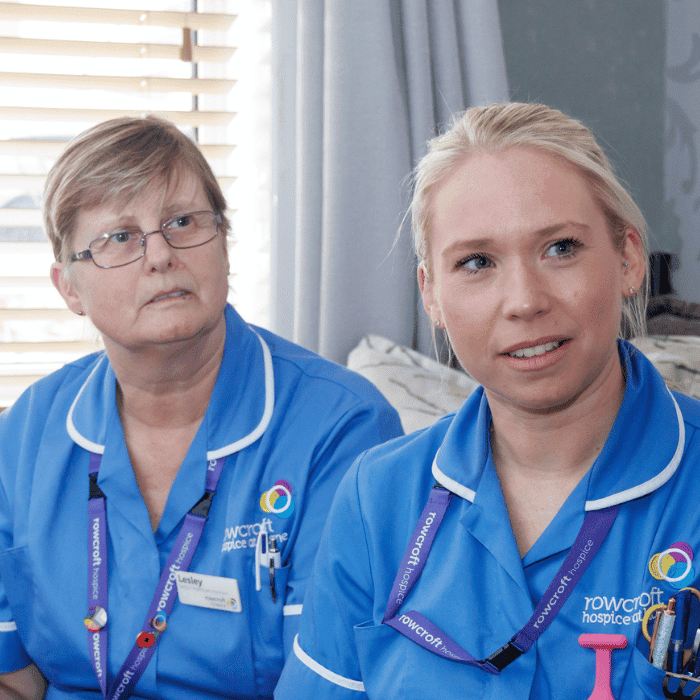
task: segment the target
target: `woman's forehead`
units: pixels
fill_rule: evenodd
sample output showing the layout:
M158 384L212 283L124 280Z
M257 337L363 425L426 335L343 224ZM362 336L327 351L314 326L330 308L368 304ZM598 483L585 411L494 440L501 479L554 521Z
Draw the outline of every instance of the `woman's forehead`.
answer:
M161 177L148 184L147 188L135 193L125 193L121 196L105 197L98 205L81 207L76 222L76 235L84 234L88 237L93 237L129 226L140 227L142 218L146 215L150 217L156 215L160 222L188 211L208 209L209 205L204 186L196 175L188 170L183 169L168 179ZM143 223L144 226L156 225Z
M80 209L89 210L94 214L100 212L117 214L136 214L145 209L159 208L164 211L174 209L180 210L182 206L187 207L196 203L203 204L207 202L206 194L202 182L190 169L178 168L168 175L156 177L144 187L134 188L119 192L105 192L97 203L92 205L86 204Z
M535 149L513 148L505 151L476 153L462 161L435 191L432 202L431 221L433 235L443 228L468 227L476 230L490 227L505 228L523 223L543 227L560 218L581 220L592 217L598 220L602 213L587 181L577 168L563 159Z

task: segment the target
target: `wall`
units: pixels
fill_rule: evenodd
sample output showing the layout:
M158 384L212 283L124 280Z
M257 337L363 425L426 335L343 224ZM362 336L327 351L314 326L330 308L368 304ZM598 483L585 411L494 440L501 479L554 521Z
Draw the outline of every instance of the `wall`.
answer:
M508 0L499 0L507 71L512 100L543 102L583 121L596 135L646 217L653 237L651 249L679 252L680 240L664 212L664 73L666 41L663 3L652 0ZM666 0L670 4L680 4L678 0ZM691 1L700 12L700 3Z
M666 94L665 127L665 177L664 234L668 249L679 255L679 268L673 274L673 285L680 299L700 303L700 177L698 173L700 118L700 4L696 0L665 0L667 38L665 80Z

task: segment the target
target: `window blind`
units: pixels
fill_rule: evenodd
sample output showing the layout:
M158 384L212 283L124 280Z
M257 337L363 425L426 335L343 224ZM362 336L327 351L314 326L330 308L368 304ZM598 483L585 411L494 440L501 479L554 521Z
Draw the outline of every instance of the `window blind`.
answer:
M212 166L232 208L236 210L235 120L237 109L235 86L242 66L236 63L238 17L247 0L149 0L146 11L131 0L123 0L118 7L105 7L97 0L86 0L91 6L46 1L42 3L0 2L0 219L0 408L9 405L26 385L64 363L100 347L99 336L87 321L70 313L49 281L48 272L53 257L41 225L41 195L46 173L70 139L97 122L117 116L155 113L171 120L197 141ZM257 29L265 29L265 21L258 21Z

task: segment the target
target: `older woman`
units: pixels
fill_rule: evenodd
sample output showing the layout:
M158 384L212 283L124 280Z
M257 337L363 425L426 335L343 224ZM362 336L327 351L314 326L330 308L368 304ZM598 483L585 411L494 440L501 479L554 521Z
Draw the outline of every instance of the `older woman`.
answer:
M612 172L605 156L586 127L555 110L534 104L506 104L470 109L433 142L417 169L412 213L424 306L436 328L445 329L460 364L482 384L459 411L428 429L371 450L358 460L340 485L320 547L296 644L274 697L288 698L420 698L561 699L604 697L608 681L616 699L662 697L666 671L682 670L683 654L668 654L659 636L661 662L649 663L650 647L640 630L647 609L659 604L672 619L669 598L698 578L692 554L700 548L700 510L696 505L699 403L670 393L652 365L629 344L617 338L622 328L643 319L646 251L644 218ZM683 647L692 645L696 623L673 633ZM612 656L612 679L606 676L605 655Z
M248 326L228 304L227 206L213 174L196 146L171 123L151 117L104 122L73 141L48 175L44 202L46 228L57 255L51 278L71 311L89 317L104 339L105 351L79 360L32 386L0 420L0 672L0 688L39 697L47 680L46 698L163 698L270 698L291 644L320 531L338 481L359 452L401 432L397 415L365 380L266 331Z

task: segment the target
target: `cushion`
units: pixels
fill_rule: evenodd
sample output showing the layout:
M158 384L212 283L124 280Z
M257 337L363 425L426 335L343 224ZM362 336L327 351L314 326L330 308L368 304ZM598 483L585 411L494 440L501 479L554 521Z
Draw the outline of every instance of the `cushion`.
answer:
M377 335L367 335L349 354L347 366L367 378L375 385L398 412L405 432L408 433L431 425L441 416L459 409L469 394L478 386L477 382L463 372L447 367L424 355Z

